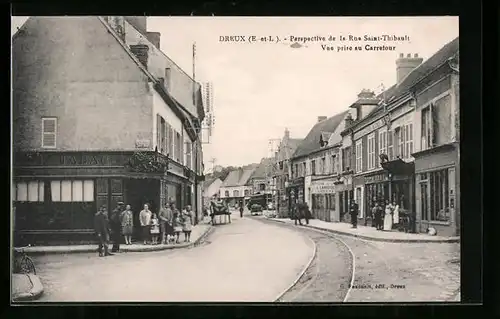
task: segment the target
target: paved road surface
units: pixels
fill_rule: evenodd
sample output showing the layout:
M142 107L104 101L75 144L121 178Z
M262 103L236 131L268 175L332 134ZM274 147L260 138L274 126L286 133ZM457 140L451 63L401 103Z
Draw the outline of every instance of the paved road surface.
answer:
M355 257L355 273L353 286L348 295L347 302L380 302L457 301L457 294L460 284L459 243L397 243L371 242L347 236L341 236L286 224L279 224L287 228L294 228L313 238L318 246L318 256L304 277L291 292L285 295L282 301L342 301L347 291L348 285L344 285L347 271L351 272L351 262L340 262L339 257L343 256L344 261L348 260L345 245L340 245L336 238L341 239L346 245L350 247ZM272 222L260 219L265 225Z
M38 272L46 292L39 301L274 301L298 276L312 256L313 244L308 238L293 230L266 224L245 217L233 216L233 223L217 226L215 231L207 239L207 243L191 249L151 252L123 253L105 258L99 258L94 254L51 255L34 257Z

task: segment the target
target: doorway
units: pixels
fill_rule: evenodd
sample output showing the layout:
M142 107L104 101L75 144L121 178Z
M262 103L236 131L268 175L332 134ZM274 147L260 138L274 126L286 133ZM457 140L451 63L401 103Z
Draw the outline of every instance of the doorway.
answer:
M134 216L134 235L140 235L140 230L139 214L145 203L149 204L149 209L151 212L158 213L160 202L160 181L152 179L129 179L125 181L125 188L126 194L124 203L130 205Z

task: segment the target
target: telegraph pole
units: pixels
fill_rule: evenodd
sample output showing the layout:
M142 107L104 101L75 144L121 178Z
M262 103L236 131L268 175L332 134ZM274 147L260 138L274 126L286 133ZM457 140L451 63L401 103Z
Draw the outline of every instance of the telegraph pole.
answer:
M276 153L277 147L277 146L281 140L282 139L278 139L274 138L275 139L269 139L268 142L269 151L271 156L270 157L271 160L269 160L266 166L266 182L269 184L271 193L271 199L274 203L274 180L272 184L270 179L273 179L272 173L274 172L273 168L276 164L275 151ZM269 202L268 204L269 199L267 195L266 196L266 206L268 206Z

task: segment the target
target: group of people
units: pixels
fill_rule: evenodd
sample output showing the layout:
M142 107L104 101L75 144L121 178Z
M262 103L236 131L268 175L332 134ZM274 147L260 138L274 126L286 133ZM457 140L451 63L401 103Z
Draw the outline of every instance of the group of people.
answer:
M374 227L378 230L388 231L392 230L394 225L399 223L399 206L394 202L391 204L388 199L385 202L374 199L374 204L371 210L372 223L372 227ZM351 217L352 228L357 228L357 222L359 211L359 207L355 200L351 199L349 208L349 212Z
M180 243L180 234L184 232L184 242L190 242L194 213L190 205L180 212L176 207L174 201L166 204L156 214L149 209L149 205L145 204L139 214L139 222L141 227L143 244L156 244ZM120 245L123 239L126 245L132 245L132 236L134 228L134 216L130 205L126 205L122 202L118 202L116 207L109 217L105 205L101 206L95 216L95 231L99 241L98 251L100 256L108 256L120 251ZM110 240L114 243L110 253L108 250L108 244Z
M391 231L394 225L399 223L399 206L395 202L391 203L387 199L384 203L380 201L374 200L374 204L372 208L372 226L378 230Z
M302 219L306 219L305 220L307 226L309 224L309 220L312 219L312 214L306 202L300 201L299 201L292 206L291 214L291 218L294 220L295 224L303 225L302 223Z

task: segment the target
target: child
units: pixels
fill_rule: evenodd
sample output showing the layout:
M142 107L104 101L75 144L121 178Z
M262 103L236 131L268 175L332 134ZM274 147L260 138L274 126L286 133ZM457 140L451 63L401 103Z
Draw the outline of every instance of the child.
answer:
M159 226L159 221L155 213L152 214L151 223L151 227L150 231L152 238L152 244L154 245L158 244L158 240L160 231Z
M172 225L173 223L174 232L176 240L175 243L178 244L179 244L179 240L180 234L182 231L182 223L180 215L177 211L175 214L174 212L173 220Z

